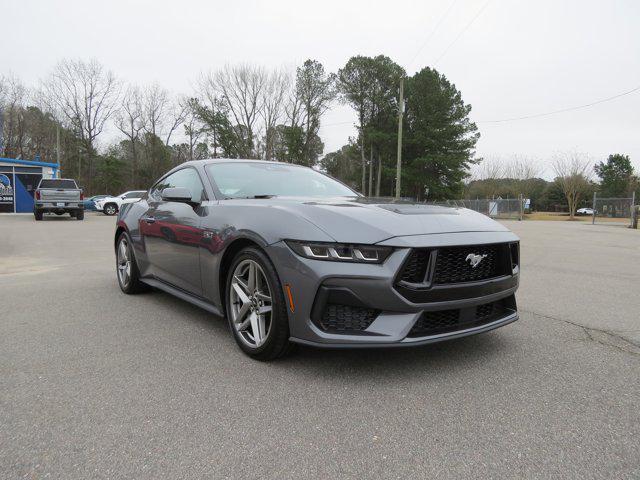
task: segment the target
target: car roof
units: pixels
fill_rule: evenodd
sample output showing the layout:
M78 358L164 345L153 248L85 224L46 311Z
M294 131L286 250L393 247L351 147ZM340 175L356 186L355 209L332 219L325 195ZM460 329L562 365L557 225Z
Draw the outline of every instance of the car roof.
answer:
M185 162L179 166L192 165L200 165L202 166L214 163L252 163L279 164L291 166L306 167L303 165L301 165L290 163L273 160L249 159L216 158L210 158L208 159L196 160Z

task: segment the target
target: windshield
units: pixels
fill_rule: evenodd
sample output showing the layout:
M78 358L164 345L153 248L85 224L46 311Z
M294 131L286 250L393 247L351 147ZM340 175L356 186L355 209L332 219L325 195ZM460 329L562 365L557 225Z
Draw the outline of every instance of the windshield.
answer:
M45 189L49 188L54 189L75 189L77 188L76 184L74 180L56 179L43 179L40 184L39 188L44 188Z
M241 198L259 196L303 196L322 197L357 196L357 193L339 182L321 173L309 168L293 165L285 165L276 163L256 162L239 162L237 163L214 163L207 165L206 169L222 194L229 198Z

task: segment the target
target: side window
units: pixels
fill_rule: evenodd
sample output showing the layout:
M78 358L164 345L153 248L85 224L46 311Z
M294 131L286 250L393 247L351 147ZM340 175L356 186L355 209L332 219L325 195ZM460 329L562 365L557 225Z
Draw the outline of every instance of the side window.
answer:
M206 199L203 185L196 170L192 168L184 168L164 178L154 186L151 192L151 196L156 200L161 200L161 194L164 189L167 188L179 187L186 188L191 192L192 201L199 202Z
M139 192L131 192L126 194L122 197L125 199L136 198L142 198L142 194Z

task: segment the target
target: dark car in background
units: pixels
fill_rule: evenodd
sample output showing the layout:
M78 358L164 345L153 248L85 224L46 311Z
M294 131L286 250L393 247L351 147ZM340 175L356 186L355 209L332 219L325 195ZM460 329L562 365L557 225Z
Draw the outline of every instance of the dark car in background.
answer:
M519 240L509 229L485 216L467 209L366 199L340 182L312 169L278 162L218 159L187 162L165 174L138 202L121 205L114 239L117 278L122 291L131 295L151 285L226 318L239 347L252 357L267 360L286 354L292 342L321 347L395 347L420 345L488 331L518 320L515 295L519 280Z

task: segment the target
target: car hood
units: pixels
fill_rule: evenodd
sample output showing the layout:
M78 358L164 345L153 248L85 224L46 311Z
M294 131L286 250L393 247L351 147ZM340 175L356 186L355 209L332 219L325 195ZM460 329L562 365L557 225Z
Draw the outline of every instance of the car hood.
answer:
M507 228L484 215L468 209L399 202L384 199L346 198L326 199L278 197L253 201L268 203L270 207L286 210L309 221L338 242L353 243L376 243L395 237L402 236L461 232L507 232Z

